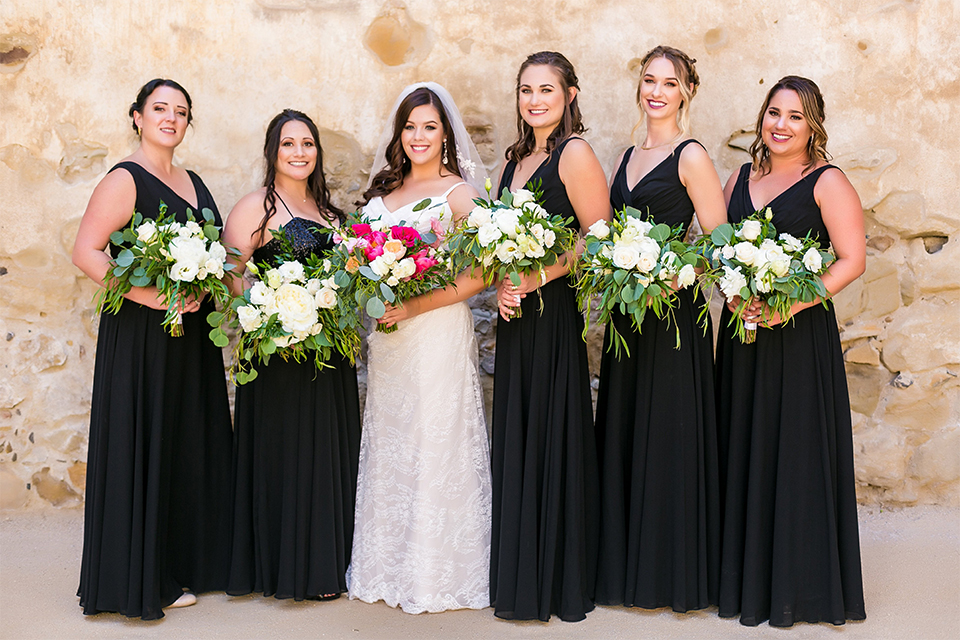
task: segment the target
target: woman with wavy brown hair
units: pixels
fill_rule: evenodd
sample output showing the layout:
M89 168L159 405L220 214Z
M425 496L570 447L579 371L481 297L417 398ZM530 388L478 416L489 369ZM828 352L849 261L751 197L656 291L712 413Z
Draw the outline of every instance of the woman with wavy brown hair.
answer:
M768 619L771 626L790 626L797 622L828 622L838 625L865 617L860 561L850 408L835 308L818 302L793 304L789 320L780 317L764 305L755 302L743 311L744 318L758 323L755 343L741 344L729 322L737 301L730 302L723 312L717 350L720 465L724 507L719 612L722 617L739 617L741 623L752 627ZM827 162L824 99L813 80L788 75L772 86L758 115L752 160L731 176L724 191L730 220L736 223L760 209L771 208L777 232L802 238L809 234L837 256L821 279L831 298L858 277L865 269L865 240L862 207L856 192L841 170Z
M599 498L598 475L586 349L581 336L583 325L569 274L573 254L549 268L523 277L519 287L504 279L497 290L502 319L498 323L493 406L493 535L490 592L498 618L547 621L554 614L567 621L580 621L593 609L598 538ZM516 85L517 139L507 152L497 191L522 188L532 181L540 185L545 210L571 218L573 227L582 232L600 219L609 219L609 196L603 171L590 145L580 135L584 130L578 103L579 83L572 64L560 53L545 51L530 55L520 67ZM511 308L520 305L523 315L512 319Z

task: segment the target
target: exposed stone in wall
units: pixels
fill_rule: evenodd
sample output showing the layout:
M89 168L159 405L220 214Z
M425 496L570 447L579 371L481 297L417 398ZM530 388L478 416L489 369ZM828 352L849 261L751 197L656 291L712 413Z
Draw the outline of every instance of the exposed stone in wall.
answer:
M565 0L543 0L535 7L508 1L252 0L227 5L209 0L162 5L105 0L95 13L79 3L0 2L0 254L0 508L79 504L85 478L87 426L98 320L92 302L96 287L69 262L74 236L92 189L107 169L136 148L126 111L141 83L155 76L175 77L194 98L195 122L177 153L178 161L202 175L225 215L242 195L260 186L263 133L268 120L285 107L304 109L320 126L329 183L336 203L350 211L364 188L384 118L402 86L428 79L442 83L456 99L490 177L495 179L515 132L514 79L525 55L544 48L562 51L577 65L587 138L609 174L638 116L634 98L641 56L658 43L676 46L696 57L702 82L691 111L693 133L709 151L724 182L746 160L758 109L771 82L791 72L814 78L825 92L831 152L859 192L864 208L868 250L867 272L835 299L850 389L860 498L871 503L960 502L960 216L955 202L960 151L954 132L960 77L956 16L949 1L817 0L812 11L796 11L796 6L745 0L732 20L727 3L710 0L696 7L665 5L643 12L627 1L605 0L583 9ZM493 291L472 301L485 398L491 401L497 316ZM586 337L595 391L604 327L592 326Z

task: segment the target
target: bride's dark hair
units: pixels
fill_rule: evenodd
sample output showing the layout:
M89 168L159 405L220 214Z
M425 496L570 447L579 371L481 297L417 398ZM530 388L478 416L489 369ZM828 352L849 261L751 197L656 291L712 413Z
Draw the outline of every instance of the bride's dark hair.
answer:
M462 177L456 155L458 147L456 138L440 98L432 91L424 86L413 91L400 102L394 119L393 134L385 153L386 165L373 179L370 187L356 204L362 206L377 196L384 196L402 186L405 177L410 171L410 164L402 146L401 135L412 111L418 106L432 105L438 112L448 152L441 155L441 167L453 174Z
M323 152L320 143L318 130L314 122L304 113L290 109L285 109L271 120L267 128L263 152L265 170L263 186L267 188L263 205L265 213L253 235L258 236L257 245L262 244L269 221L276 212L276 203L277 197L275 185L277 160L280 146L282 129L285 124L292 121L304 122L310 132L317 150L317 158L314 172L307 178L307 191L313 198L318 208L321 217L329 221L343 221L345 217L343 211L331 202L329 189L326 183L323 168Z
M516 104L518 137L516 142L507 149L505 156L508 161L519 162L536 149L536 140L532 127L523 120L519 105L521 77L528 67L538 65L549 65L555 70L560 80L560 89L565 97L563 118L547 138L546 151L548 156L558 144L572 135L583 133L586 129L583 125L581 113L578 104L578 95L569 101L565 100L570 88L575 88L579 91L579 82L573 66L566 57L560 53L551 51L542 51L530 55L521 65L516 82Z

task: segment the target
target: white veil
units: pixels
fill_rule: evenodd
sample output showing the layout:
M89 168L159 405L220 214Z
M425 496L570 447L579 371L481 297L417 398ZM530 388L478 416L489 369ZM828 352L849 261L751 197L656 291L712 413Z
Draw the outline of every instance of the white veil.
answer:
M455 155L462 179L483 194L486 171L482 160L464 124L459 110L449 92L442 86L434 82L420 82L405 87L395 101L381 135L366 188L370 188L374 178L387 164L386 156L387 148L393 136L395 120L401 102L416 89L423 88L429 89L440 99L456 141Z

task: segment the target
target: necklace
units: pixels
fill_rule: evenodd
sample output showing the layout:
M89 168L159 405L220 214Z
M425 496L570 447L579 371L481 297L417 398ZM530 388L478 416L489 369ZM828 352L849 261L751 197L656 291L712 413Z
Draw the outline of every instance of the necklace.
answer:
M682 132L676 135L675 137L668 141L657 145L649 146L640 145L641 150L650 150L658 148L669 145L675 142L682 134Z

